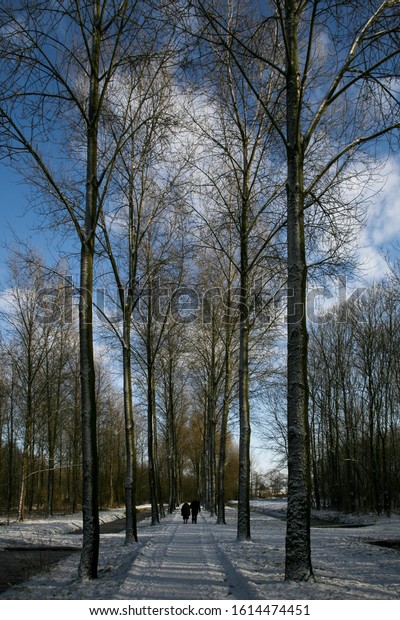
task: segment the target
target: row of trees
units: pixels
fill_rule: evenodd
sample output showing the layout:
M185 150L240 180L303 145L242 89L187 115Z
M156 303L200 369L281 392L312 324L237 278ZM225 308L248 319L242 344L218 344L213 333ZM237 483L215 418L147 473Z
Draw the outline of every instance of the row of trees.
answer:
M312 577L310 541L311 473L309 413L308 338L305 307L308 274L345 266L354 229L361 216L364 183L376 172L386 141L400 125L395 83L399 28L399 2L370 0L361 7L351 2L276 0L264 4L211 1L154 3L150 0L94 0L83 5L75 0L59 0L49 8L47 2L0 2L1 108L1 152L24 173L50 222L70 231L79 250L79 359L84 531L80 575L91 578L97 576L99 483L99 411L94 350L93 295L94 277L102 277L107 291L113 280L119 320L106 320L108 337L118 342L122 362L125 445L125 501L127 512L127 543L136 540L135 506L137 494L135 422L133 410L133 360L143 371L136 387L146 392L147 452L153 523L157 522L163 501L160 487L157 396L163 385L170 509L176 504L180 429L179 407L184 405L183 385L190 385L189 403L202 419L202 495L211 511L218 495L218 521L223 522L228 413L237 408L239 432L238 539L250 538L250 380L265 383L273 368L279 314L272 294L287 286L287 396L288 512L286 548L286 578L300 580ZM203 321L199 331L189 329L200 308ZM179 286L189 281L195 285L184 293Z
M39 510L51 516L55 510L78 511L82 503L82 473L79 388L79 343L76 322L72 320L76 310L71 302L69 285L54 276L54 286L49 286L49 271L33 255L24 258L18 257L13 263L12 288L3 294L3 303L0 352L3 372L0 393L0 507L10 517L18 509L18 519L24 520L26 511ZM168 499L173 511L182 497L193 497L202 489L204 426L203 402L200 394L198 409L189 402L187 370L182 369L182 352L172 328L161 346L154 372L157 385L154 395L154 442L159 449L155 455L157 512ZM105 507L123 505L124 499L126 452L123 411L123 397L114 376L120 373L122 360L117 360L110 370L110 354L102 345L96 353L96 403L98 411L98 447L101 458L99 469L99 505ZM137 482L137 503L147 503L151 498L147 462L147 407L146 396L147 368L138 364L135 376L136 393L135 478ZM237 451L232 439L229 435L226 442L230 474L223 486L230 500L236 496ZM207 388L201 384L201 375L207 372L199 350L196 363L191 364L192 377L199 375L198 390ZM71 312L71 321L64 320L54 321L54 309ZM170 417L175 422L171 433Z
M330 507L351 512L373 511L389 515L400 507L399 480L400 437L399 418L399 362L398 358L399 296L398 284L390 280L365 291L357 301L335 310L328 323L320 326L311 333L310 346L310 389L312 440L313 493L316 507Z
M251 2L252 16L242 14L239 20L236 3L196 2L205 24L204 38L229 55L266 116L271 133L274 154L281 152L284 164L286 251L288 298L287 309L287 411L288 501L286 551L286 578L300 580L312 578L310 535L311 469L310 450L308 360L308 334L305 309L308 277L312 265L340 264L351 226L357 218L357 199L349 195L349 178L353 189L363 184L353 176L355 169L371 172L371 143L399 128L399 109L396 93L388 84L396 70L399 27L398 2L369 2L361 7L345 2L286 0L268 3L260 8ZM246 246L242 247L241 273L247 275ZM246 420L242 417L241 447L246 444ZM279 166L275 164L278 174L274 175L275 187L280 188ZM269 77L267 89L259 80L265 73ZM244 515L248 504L247 496L242 503ZM262 67L262 71L253 71L254 66ZM248 239L246 226L242 231ZM244 298L246 286L241 290ZM241 506L239 497L239 523ZM269 160L273 158L268 148Z

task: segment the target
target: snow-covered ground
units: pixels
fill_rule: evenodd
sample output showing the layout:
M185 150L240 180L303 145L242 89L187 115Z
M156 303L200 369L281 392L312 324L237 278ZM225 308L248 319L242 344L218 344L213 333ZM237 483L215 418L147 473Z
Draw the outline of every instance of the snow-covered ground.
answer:
M234 508L227 508L227 526L216 526L215 519L202 512L196 524L183 524L179 511L164 518L159 526L151 527L148 521L139 522L139 543L128 547L124 546L124 534L104 534L101 538L99 579L83 584L76 578L80 554L73 554L46 571L3 593L0 598L8 600L34 599L39 600L59 599L86 600L243 600L372 600L400 600L400 553L393 549L372 545L371 540L400 540L400 517L352 517L348 523L353 527L336 527L312 528L313 565L316 579L315 583L289 583L284 581L284 557L285 521L272 516L285 514L282 502L254 502L251 525L252 542L237 543L236 538L236 512ZM21 524L15 523L0 528L0 548L33 544L80 547L81 537L70 533L82 526L78 518L65 516L56 519L36 520ZM122 511L111 511L100 516L106 521L123 515ZM358 522L365 527L354 527ZM336 518L332 513L324 516Z

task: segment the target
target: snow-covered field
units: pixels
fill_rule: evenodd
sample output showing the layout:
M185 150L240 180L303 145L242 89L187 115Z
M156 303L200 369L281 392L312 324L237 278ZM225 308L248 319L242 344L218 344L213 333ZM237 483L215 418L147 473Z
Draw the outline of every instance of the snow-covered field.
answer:
M83 584L77 578L78 554L73 554L46 571L3 593L0 598L8 600L26 599L45 600L53 599L88 600L272 600L372 600L400 600L400 553L393 549L372 545L371 540L400 540L400 517L352 517L348 522L352 527L328 527L312 529L313 563L316 581L312 583L289 583L284 581L284 557L285 521L271 516L284 514L283 502L254 502L256 512L252 513L252 542L236 542L236 512L234 508L227 508L227 526L216 526L215 519L202 512L197 523L184 525L178 511L162 520L160 525L151 528L147 520L139 523L139 543L130 547L124 546L124 534L104 534L101 538L99 579ZM33 544L80 547L81 537L70 533L82 526L76 515L43 520L29 521L23 524L15 523L0 528L0 548ZM111 511L100 515L104 521L122 516L123 511ZM358 523L365 527L353 527ZM337 515L327 514L332 519Z

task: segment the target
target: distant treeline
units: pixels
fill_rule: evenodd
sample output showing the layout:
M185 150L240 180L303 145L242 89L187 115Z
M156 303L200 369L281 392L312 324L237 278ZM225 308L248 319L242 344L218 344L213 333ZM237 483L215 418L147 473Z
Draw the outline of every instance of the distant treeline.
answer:
M312 444L313 495L316 507L328 507L348 511L387 513L400 508L400 352L400 292L398 280L394 278L364 291L356 301L337 308L328 315L329 320L314 327L310 335L309 361L310 413Z

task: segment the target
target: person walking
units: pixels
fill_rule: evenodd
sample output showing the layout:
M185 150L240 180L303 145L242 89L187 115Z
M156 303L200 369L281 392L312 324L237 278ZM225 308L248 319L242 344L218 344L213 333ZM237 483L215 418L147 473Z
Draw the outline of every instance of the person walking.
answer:
M192 500L190 506L192 517L192 523L197 523L197 516L200 511L201 511L200 502L197 500Z
M190 507L188 503L186 502L182 505L181 510L181 514L183 518L184 524L187 524L190 514Z

